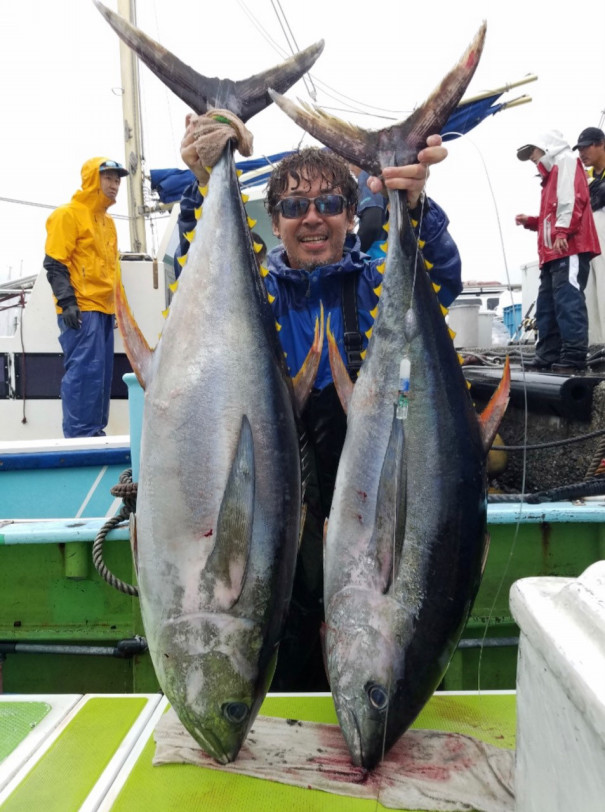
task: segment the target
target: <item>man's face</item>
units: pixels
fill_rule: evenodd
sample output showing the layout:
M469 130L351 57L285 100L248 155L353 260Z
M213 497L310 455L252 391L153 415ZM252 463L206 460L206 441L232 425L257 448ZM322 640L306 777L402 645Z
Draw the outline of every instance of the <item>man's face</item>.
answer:
M578 148L579 156L584 166L589 167L595 166L603 155L605 148L605 143L598 144L592 144Z
M318 267L338 262L342 258L344 243L347 234L354 228L354 213L346 208L339 214L330 216L319 214L314 204L311 204L304 215L294 219L285 218L279 211L273 222L273 232L283 243L290 267L296 269L312 270ZM324 193L341 194L340 187L332 188L319 177L303 180L299 183L290 175L287 189L281 197L299 197L314 198Z
M108 198L114 202L116 201L118 192L120 187L121 179L117 172L111 170L107 170L100 173L100 186L102 191Z
M537 147L534 147L529 159L536 165L545 154L545 151Z

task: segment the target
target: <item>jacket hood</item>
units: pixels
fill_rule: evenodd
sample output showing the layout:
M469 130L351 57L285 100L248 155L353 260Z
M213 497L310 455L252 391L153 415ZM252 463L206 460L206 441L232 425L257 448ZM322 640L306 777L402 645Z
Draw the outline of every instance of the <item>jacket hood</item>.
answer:
M72 200L79 202L96 211L104 211L116 202L105 195L101 190L99 169L102 163L109 160L106 156L92 158L86 161L82 167L81 172L82 185L80 189L73 195Z
M537 147L545 152L545 155L540 159L539 163L543 165L546 170L550 171L555 163L555 159L566 151L571 152L571 147L559 130L553 129L537 135L524 146L518 150L518 155L521 160L528 160L523 156L523 151L529 147Z
M360 241L357 234L349 233L346 237L343 250L343 258L336 263L321 267L322 273L327 275L338 273L360 270L364 267L364 261L368 261L368 256L360 250ZM280 276L299 277L306 278L310 272L302 269L292 269L288 264L286 253L281 243L268 252L267 263L270 270Z

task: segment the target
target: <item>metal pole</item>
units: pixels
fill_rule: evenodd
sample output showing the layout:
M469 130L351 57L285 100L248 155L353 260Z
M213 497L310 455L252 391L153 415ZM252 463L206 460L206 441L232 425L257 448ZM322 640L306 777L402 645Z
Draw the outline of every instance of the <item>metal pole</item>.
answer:
M125 164L130 173L128 179L128 203L131 251L135 253L146 253L146 235L145 228L142 161L143 157L140 106L138 60L134 52L120 39L120 58L123 93L122 99L125 153ZM118 0L118 13L132 24L136 26L136 15L135 0Z

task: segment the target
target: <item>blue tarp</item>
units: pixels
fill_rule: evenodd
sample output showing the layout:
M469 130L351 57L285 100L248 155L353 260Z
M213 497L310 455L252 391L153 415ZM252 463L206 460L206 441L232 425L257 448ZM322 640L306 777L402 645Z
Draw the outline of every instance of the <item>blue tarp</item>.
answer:
M486 98L459 105L449 118L442 131L444 141L451 140L470 131L489 115L493 115L503 108L504 104L494 104L503 93L497 93ZM162 203L167 204L179 201L185 188L196 179L194 175L190 170L170 168L168 169L151 169L151 188L158 193ZM240 161L235 164L244 173L266 166L267 171L242 184L243 188L259 185L266 182L272 170L272 166L291 152L287 151L254 159Z

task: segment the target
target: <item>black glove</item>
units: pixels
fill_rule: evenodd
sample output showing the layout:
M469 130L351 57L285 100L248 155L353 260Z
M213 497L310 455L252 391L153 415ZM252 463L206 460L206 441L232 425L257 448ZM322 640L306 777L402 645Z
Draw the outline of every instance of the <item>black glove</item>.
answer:
M62 314L65 325L69 328L76 329L80 329L81 325L81 312L76 303L63 308Z

